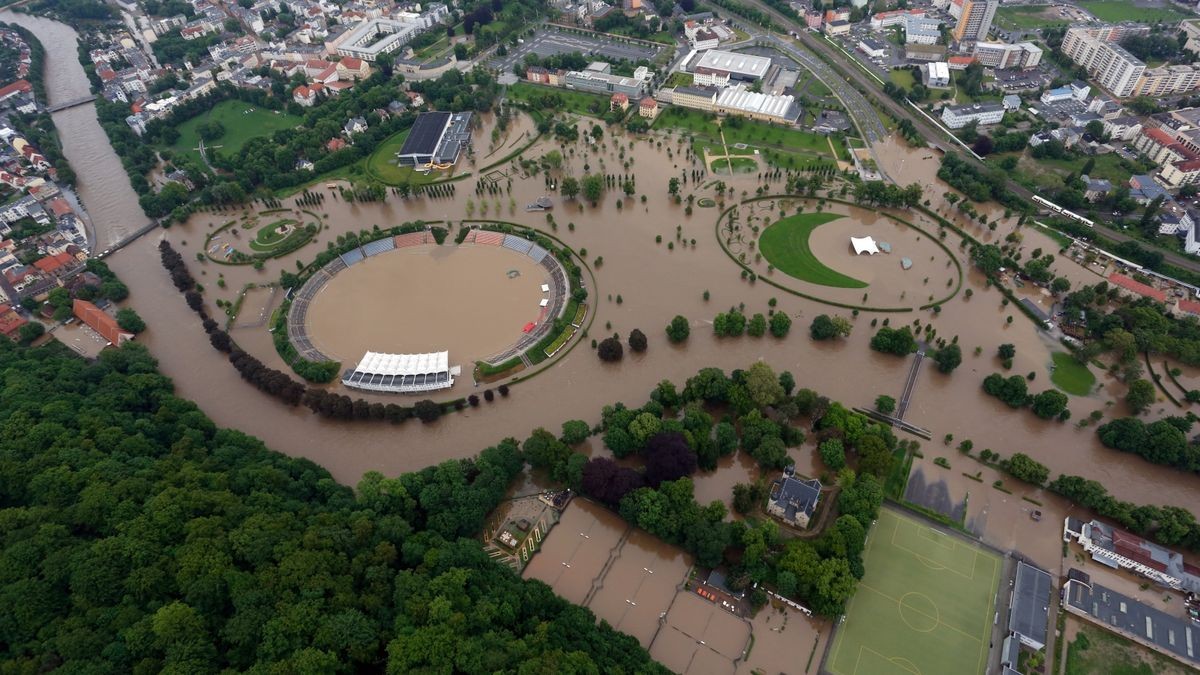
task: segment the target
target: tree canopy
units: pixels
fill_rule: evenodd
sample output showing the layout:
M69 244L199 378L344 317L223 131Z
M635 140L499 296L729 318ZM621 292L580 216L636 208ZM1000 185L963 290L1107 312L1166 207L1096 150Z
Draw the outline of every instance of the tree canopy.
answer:
M334 482L324 468L270 451L253 437L216 427L194 404L178 398L145 349L135 344L103 352L98 362L87 363L56 343L30 350L0 340L0 370L6 373L0 392L0 510L0 601L0 657L16 672L32 672L48 666L75 672L320 672L389 671L664 672L633 639L599 623L588 609L566 603L541 582L528 582L490 560L473 537L524 463L516 443L508 439L468 460L453 460L393 479L369 472L355 491Z

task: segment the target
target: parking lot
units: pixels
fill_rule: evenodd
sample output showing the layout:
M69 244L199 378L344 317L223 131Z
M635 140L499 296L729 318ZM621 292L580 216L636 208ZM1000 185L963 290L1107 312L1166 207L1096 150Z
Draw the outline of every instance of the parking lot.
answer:
M635 62L642 59L653 60L662 50L663 46L652 46L638 42L631 43L601 36L570 33L555 29L542 29L508 52L508 56L493 58L489 65L503 72L511 71L513 65L524 59L526 54L533 53L542 58L561 54L580 53L607 61L621 59Z

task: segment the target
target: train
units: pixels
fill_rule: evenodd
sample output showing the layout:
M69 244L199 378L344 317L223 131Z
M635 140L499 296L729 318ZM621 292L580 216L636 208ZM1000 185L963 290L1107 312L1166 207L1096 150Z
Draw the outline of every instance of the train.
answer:
M1035 194L1031 199L1037 204L1053 212L1093 228L1095 223L1091 220L1058 205Z

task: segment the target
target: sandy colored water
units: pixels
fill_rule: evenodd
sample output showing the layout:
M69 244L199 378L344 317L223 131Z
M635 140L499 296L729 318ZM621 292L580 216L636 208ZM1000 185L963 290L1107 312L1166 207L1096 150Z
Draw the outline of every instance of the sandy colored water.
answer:
M597 207L556 200L551 227L544 214L507 213L508 194L498 198L505 218L551 231L593 262L603 255L590 301L595 318L590 337L641 328L650 339L647 353L606 365L584 343L503 400L427 425L346 424L319 419L303 409L288 409L246 385L208 344L197 320L166 280L155 249L159 236L171 239L207 290L207 300L230 299L245 283L277 280L280 269L294 269L340 233L422 219L450 219L454 230L466 215L464 194L474 194L472 179L458 182L458 199L394 198L379 204L348 204L330 196L317 210L330 227L316 242L267 265L264 271L194 262L205 233L231 218L230 214L201 214L158 235L144 238L108 261L133 290L130 301L151 327L139 340L149 345L181 395L197 401L216 422L258 435L272 447L319 462L342 481L353 485L368 469L393 474L472 454L506 436L524 438L537 425L554 430L568 418L597 423L602 406L618 401L639 407L662 378L681 383L702 367L745 368L759 358L794 374L798 387L809 387L848 405L870 406L878 394L898 396L911 361L870 351L871 319L891 318L891 324L932 323L940 336L958 336L965 362L949 377L929 367L922 373L906 419L931 430L937 440L947 433L1008 455L1021 450L1050 467L1052 475L1070 473L1102 481L1120 500L1194 507L1194 478L1100 446L1093 429L1039 420L1027 411L1011 410L980 390L982 378L1002 369L994 353L1003 341L1017 346L1012 373L1036 373L1031 392L1049 387L1050 353L1063 348L1043 335L973 271L964 284L975 292L970 299L961 293L936 315L929 311L852 317L854 331L849 339L817 343L807 337L807 326L818 313L850 313L792 296L764 283L749 284L715 241L717 209L696 208L691 216L667 198L667 179L700 167L688 159L681 139L619 140L607 136L600 144L540 142L526 154L535 159L553 149L563 152L564 174L579 176L586 170L622 173L626 162L638 178L635 198L621 198L609 191ZM717 339L710 334L713 315L744 303L747 312L768 312L771 299L794 319L792 334L785 339ZM969 231L987 242L1015 233L1024 238L1023 250L1058 251L1057 244L1030 227L1016 228L1015 219L1002 221L995 232L974 224ZM1122 410L1111 387L1089 397L1070 399L1073 421L1101 409L1106 419ZM286 370L265 330L238 330L237 343L271 366ZM522 178L512 165L512 199L522 205L545 193L544 175ZM670 345L662 328L677 313L689 318L693 334L685 345ZM696 489L705 500L727 499L728 489L749 474L725 478L718 472L714 485ZM1094 273L1060 257L1053 267L1075 279L1099 280ZM756 191L756 175L725 179L739 195ZM945 243L966 267L970 265L964 248L952 234ZM800 466L814 467L809 446L792 451ZM937 182L925 192L935 205L947 187ZM468 378L460 378L452 395L474 391ZM683 194L714 195L688 181ZM924 165L907 161L903 175L917 175ZM218 270L226 274L228 289L212 284ZM366 396L369 400L394 401L394 397Z
M539 320L539 301L546 296L539 288L549 280L546 270L525 256L501 247L467 244L460 246L423 246L391 250L367 259L338 273L315 297L307 313L311 340L324 354L352 363L367 351L410 354L448 350L453 364L468 364L502 351L520 338L525 324Z

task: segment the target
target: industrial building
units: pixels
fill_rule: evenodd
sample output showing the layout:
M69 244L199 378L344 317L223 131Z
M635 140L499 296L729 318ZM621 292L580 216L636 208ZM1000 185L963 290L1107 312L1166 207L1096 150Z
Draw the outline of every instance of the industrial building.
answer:
M772 95L753 92L748 90L744 84L721 90L716 100L715 109L718 114L729 114L742 116L761 121L791 125L796 123L802 111L792 95Z
M447 112L425 112L418 116L397 156L399 166L424 166L446 167L455 163L463 149L470 144L472 114L468 112L451 113Z
M563 78L563 83L565 87L578 90L607 95L620 93L632 98L640 98L645 92L645 81L635 78L616 75L611 73L611 65L603 62L593 62L583 71L569 71Z
M709 50L701 53L692 67L694 73L705 73L714 72L726 74L732 80L751 82L762 79L769 73L772 63L770 58L748 54L718 50Z

